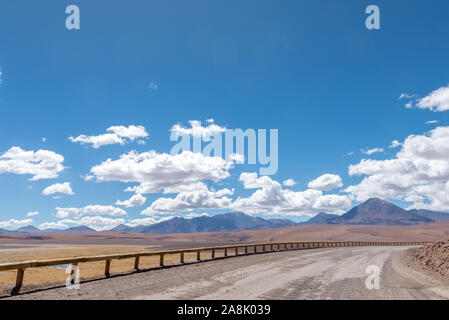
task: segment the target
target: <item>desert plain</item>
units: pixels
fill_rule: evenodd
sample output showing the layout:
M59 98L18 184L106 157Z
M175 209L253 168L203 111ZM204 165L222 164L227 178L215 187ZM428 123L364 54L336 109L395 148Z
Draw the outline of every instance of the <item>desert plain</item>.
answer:
M212 232L181 234L138 234L122 232L99 232L93 233L60 235L56 234L22 235L0 235L0 263L7 263L34 260L64 258L86 256L127 253L232 244L293 241L427 241L432 242L449 240L449 221L436 222L410 226L377 226L343 225L299 225L287 228L222 232ZM29 286L33 287L57 283L62 284L68 276L66 272L66 264L61 266L41 268L37 269L31 268L25 272L24 287ZM79 265L81 280L103 276L104 272L104 262L91 262ZM133 259L113 260L111 267L111 274L130 272L133 267ZM5 289L13 285L16 277L16 271L0 272L0 288ZM141 258L140 265L142 269L154 268L158 266L158 257ZM166 264L179 264L179 255L166 256ZM195 261L195 253L185 255L186 262ZM202 258L207 259L207 253ZM217 252L218 256L223 253Z

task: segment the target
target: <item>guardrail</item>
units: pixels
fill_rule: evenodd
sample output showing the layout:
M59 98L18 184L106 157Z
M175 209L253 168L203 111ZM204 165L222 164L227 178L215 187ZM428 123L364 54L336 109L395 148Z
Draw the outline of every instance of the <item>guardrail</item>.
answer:
M201 261L201 252L211 252L211 258L207 260L217 259L216 255L217 251L224 251L224 257L228 257L229 250L234 250L234 256L258 253L291 250L334 247L361 246L398 246L423 245L429 242L358 242L354 241L336 242L316 242L293 242L259 243L195 248L161 251L141 252L125 254L107 255L47 260L37 260L13 263L0 264L0 271L17 270L16 284L13 292L18 292L22 286L24 277L24 273L27 268L33 268L55 266L69 264L76 266L80 263L105 261L105 276L109 278L111 264L112 260L128 259L134 259L134 270L139 272L139 261L140 257L159 256L159 260L160 267L164 267L164 256L171 254L180 254L180 265L185 263L184 257L185 253L189 253L196 252L196 257L197 261ZM243 249L243 252L239 252Z

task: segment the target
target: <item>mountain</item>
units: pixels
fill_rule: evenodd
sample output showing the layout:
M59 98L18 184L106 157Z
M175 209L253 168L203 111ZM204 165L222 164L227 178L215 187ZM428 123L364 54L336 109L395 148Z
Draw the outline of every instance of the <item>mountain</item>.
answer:
M13 230L0 229L0 234L10 234L8 235L15 234L19 235L28 234L80 234L85 233L96 232L95 230L83 225L82 226L72 227L65 229L46 229L42 230L30 225Z
M306 221L301 223L302 224L324 224L335 218L339 217L339 215L333 214L322 213L324 212L318 214Z
M296 223L287 219L265 219L258 217L254 217L238 212L231 212L233 213L220 214L210 217L204 216L188 219L178 217L148 226L129 227L125 225L120 225L113 229L113 231L120 231L140 233L158 234L177 233L213 232L220 231L254 230L258 229L281 228L296 225Z
M449 213L445 212L435 211L420 209L411 209L413 210L409 210L409 212L417 215L423 217L431 219L435 221L449 220Z
M17 229L16 231L18 232L31 233L40 233L41 231L41 230L31 225L28 225Z
M373 198L353 208L343 215L328 221L329 224L345 224L368 225L410 225L433 221L432 219L418 215L403 209L395 205L381 199Z
M16 234L22 234L21 232L9 230L4 229L0 229L0 235L3 234L7 235Z
M71 227L66 229L60 230L52 230L51 234L52 233L57 234L78 234L95 232L97 231L93 229L83 225L80 226L76 227Z

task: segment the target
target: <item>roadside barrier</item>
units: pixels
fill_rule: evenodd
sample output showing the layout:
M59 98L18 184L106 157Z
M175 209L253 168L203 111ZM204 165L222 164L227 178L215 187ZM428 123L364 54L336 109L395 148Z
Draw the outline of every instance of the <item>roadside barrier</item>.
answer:
M23 283L24 273L27 268L35 268L70 264L76 266L80 263L105 261L105 276L109 278L112 260L130 259L134 259L134 270L139 272L139 261L141 257L159 256L159 263L160 267L165 267L164 260L165 255L180 254L180 265L185 264L185 253L196 253L196 260L201 262L201 253L208 252L211 254L211 258L206 260L218 259L217 252L224 252L222 257L229 257L230 249L235 252L231 257L250 254L261 253L318 248L358 246L400 246L423 245L429 242L365 242L355 241L333 242L314 241L312 242L283 242L257 243L233 245L208 247L182 249L162 251L141 252L125 254L107 255L47 260L37 260L13 263L0 264L0 271L17 270L16 283L13 292L18 293Z

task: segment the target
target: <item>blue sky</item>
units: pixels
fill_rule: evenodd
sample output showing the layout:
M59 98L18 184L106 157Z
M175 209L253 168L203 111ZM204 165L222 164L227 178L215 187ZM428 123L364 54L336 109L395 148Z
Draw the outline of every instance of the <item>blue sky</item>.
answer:
M0 227L11 228L30 223L44 227L70 226L82 222L99 229L139 219L141 223L152 223L171 216L238 210L262 216L285 217L300 221L320 211L340 213L369 196L380 196L406 207L449 210L446 200L449 151L445 153L447 113L445 107L449 81L448 2L441 1L358 1L131 1L126 3L105 1L48 1L22 3L2 1L0 13L0 153L4 155L14 147L31 152L47 150L64 157L61 170L53 177L30 181L29 163L6 157L0 158ZM256 165L237 165L226 171L226 177L217 180L194 178L179 181L179 186L199 182L190 192L164 193L164 188L141 195L147 199L143 205L131 207L115 204L131 197L133 193L123 191L142 182L113 180L101 182L90 170L110 158L112 162L133 150L140 154L152 150L158 154L169 153L174 143L169 140L171 128L177 123L188 129L190 120L197 120L207 127L206 119L213 119L216 126L230 128L279 129L279 169L275 175L264 178L240 174L259 172ZM69 137L104 135L110 126L142 126L150 136L99 147L70 141ZM381 30L366 30L365 7L375 3L381 11ZM67 30L65 8L71 4L80 6L81 30ZM166 212L141 213L159 198L173 198L177 196L185 200L180 206L165 200ZM46 187L69 182L74 194L41 194ZM321 186L309 188L309 182L325 174L335 184L333 189ZM200 194L218 205L209 209L196 197ZM288 178L298 182L293 186L280 186ZM362 151L383 147L382 151L366 155ZM77 208L71 214L57 208ZM394 139L403 145L389 148ZM255 187L244 187L249 178ZM87 182L81 177L87 175L95 176ZM189 204L189 195L198 201ZM40 213L26 218L28 212Z

